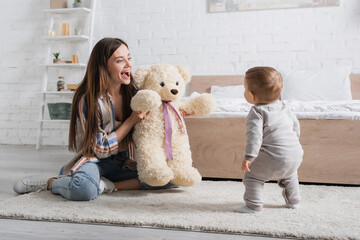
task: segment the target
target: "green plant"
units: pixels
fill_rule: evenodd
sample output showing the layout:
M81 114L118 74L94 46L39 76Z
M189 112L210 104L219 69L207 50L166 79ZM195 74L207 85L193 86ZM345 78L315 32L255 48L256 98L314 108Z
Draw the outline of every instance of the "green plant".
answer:
M60 54L60 52L57 52L53 53L53 54L55 58L55 59L59 59L58 58Z
M75 0L75 2L80 3L83 1L81 0Z

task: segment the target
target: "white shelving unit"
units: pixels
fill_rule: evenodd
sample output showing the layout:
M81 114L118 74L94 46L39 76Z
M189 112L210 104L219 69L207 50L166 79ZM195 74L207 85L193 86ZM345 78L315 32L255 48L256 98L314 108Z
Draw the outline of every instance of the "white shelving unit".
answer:
M43 37L43 39L50 40L54 40L52 41L59 40L69 40L78 41L82 40L85 41L89 40L89 36L81 35L76 35L74 36L54 36L50 37L52 36Z
M84 8L68 8L50 9L46 9L43 11L49 13L54 14L82 14L91 13L93 12L93 8L92 7L88 8L82 7ZM94 5L92 2L91 5L92 3L94 7Z
M40 107L38 131L36 149L40 149L43 144L43 128L45 122L62 123L69 123L69 120L52 120L46 116L47 101L51 95L60 98L66 97L71 99L73 95L73 92L67 91L54 91L54 88L49 87L49 71L55 69L58 73L69 70L78 71L83 74L87 66L86 62L89 56L92 48L92 40L94 23L96 0L85 0L86 7L76 8L46 9L43 11L47 13L48 25L48 29L47 34L40 39L46 43L46 62L40 65L43 71L42 82L42 88L39 93L41 97L40 102ZM86 50L81 52L82 58L79 58L80 63L62 63L56 64L52 63L52 53L58 51L53 48L55 44L67 48L70 44L74 46L84 48L84 44ZM84 33L78 35L72 34L65 36L60 35L60 31L54 36L49 35L50 31L54 31L55 25L59 26L61 23L56 21L61 18L63 19L70 18L82 21ZM77 79L77 83L79 83L81 79ZM54 77L57 79L58 76Z
M62 63L58 64L43 64L39 66L47 67L60 68L58 67L71 68L81 68L81 69L86 67L87 65L84 63L75 63L77 64L69 63Z

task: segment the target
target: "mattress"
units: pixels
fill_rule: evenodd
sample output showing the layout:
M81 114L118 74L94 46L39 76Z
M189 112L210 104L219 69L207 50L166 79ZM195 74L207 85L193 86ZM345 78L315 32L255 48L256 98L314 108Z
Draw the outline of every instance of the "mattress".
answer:
M287 104L292 110L298 119L337 119L360 120L360 100L342 101L322 101L306 102L290 100L282 101ZM233 99L225 99L217 99L217 106L215 110L209 115L205 116L207 118L229 118L246 117L252 105L246 102L246 100L241 98ZM189 98L196 96L198 94L192 94ZM188 98L184 98L185 101Z

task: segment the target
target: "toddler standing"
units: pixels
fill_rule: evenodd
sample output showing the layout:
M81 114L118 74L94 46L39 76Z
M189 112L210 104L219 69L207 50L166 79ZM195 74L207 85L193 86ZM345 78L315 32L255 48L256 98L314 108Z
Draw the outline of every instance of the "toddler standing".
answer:
M297 170L301 163L303 155L303 150L299 141L300 132L300 128L298 120L288 107L283 102L279 100L282 87L282 79L281 74L271 67L256 67L249 69L246 73L244 83L245 90L244 96L248 103L255 104L251 108L246 121L246 138L245 159L242 164L242 170L244 174L243 182L245 186L244 200L247 205L237 208L235 211L243 213L260 213L263 207L262 192L265 181L278 179L278 185L283 189L282 194L285 199L287 207L295 209L299 207L300 197Z

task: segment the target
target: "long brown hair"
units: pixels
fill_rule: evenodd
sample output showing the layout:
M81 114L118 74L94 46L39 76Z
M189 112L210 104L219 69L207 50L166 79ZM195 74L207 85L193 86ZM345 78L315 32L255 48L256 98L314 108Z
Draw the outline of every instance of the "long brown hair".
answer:
M245 80L247 84L248 88L260 101L264 103L273 101L279 99L283 83L281 74L278 71L271 67L255 67L248 70L245 75Z
M91 53L84 78L79 85L73 97L70 122L69 137L69 150L75 152L80 149L83 155L87 156L91 156L93 152L92 148L96 142L96 134L98 130L100 116L100 112L97 104L99 98L108 88L108 76L107 61L118 48L123 44L128 48L128 45L122 40L118 38L103 38L95 45ZM86 110L86 123L85 127L84 138L80 146L77 145L76 136L77 121L79 118L79 103L83 97L85 97ZM133 95L134 95L133 78L131 74L131 81L129 85L121 85L120 91L123 96L123 104L122 108L124 119L128 118L131 114L130 102ZM129 140L131 132L129 133L124 140Z

